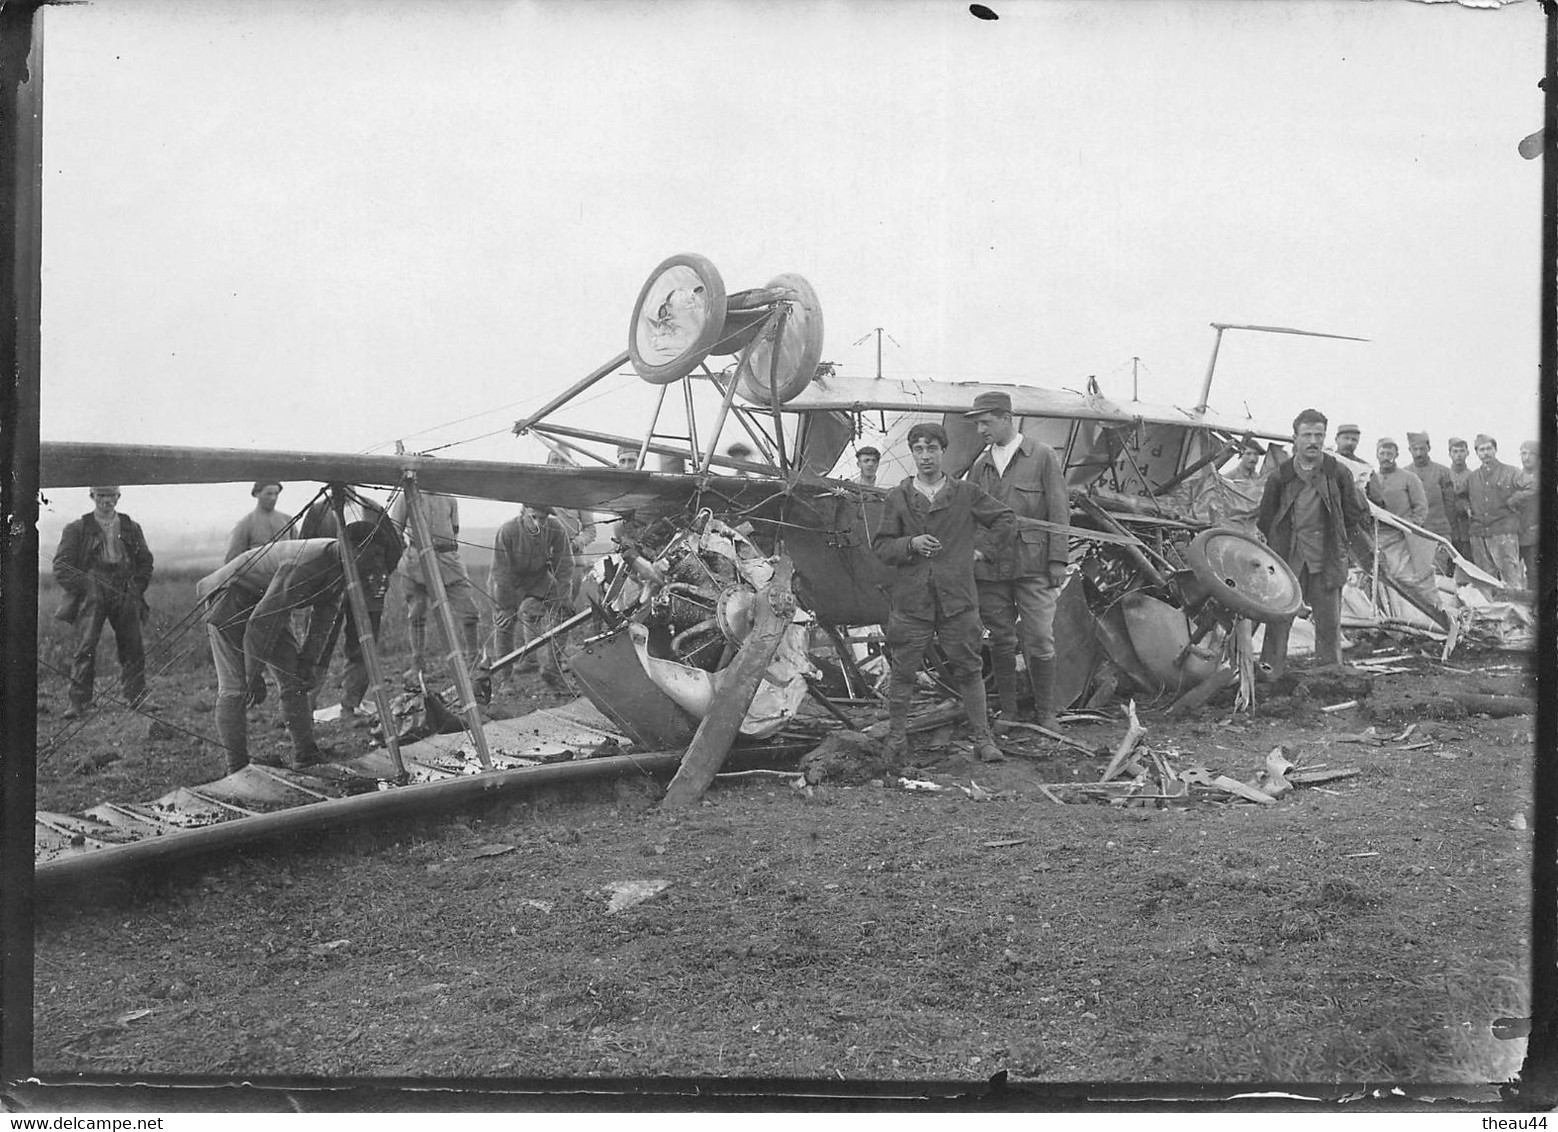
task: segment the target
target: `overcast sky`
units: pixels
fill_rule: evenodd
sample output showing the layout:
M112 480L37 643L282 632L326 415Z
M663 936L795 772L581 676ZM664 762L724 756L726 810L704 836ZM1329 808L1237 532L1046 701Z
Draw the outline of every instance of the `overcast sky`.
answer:
M121 1L46 9L42 438L352 451L424 448L495 432L448 455L539 461L539 443L506 435L505 425L624 348L632 302L652 267L678 251L709 255L732 291L798 271L816 287L828 325L824 358L869 376L880 325L886 374L1080 388L1090 374L1123 401L1139 356L1143 399L1193 405L1213 343L1212 321L1267 323L1366 337L1367 343L1229 333L1219 358L1212 407L1282 425L1309 404L1363 427L1364 441L1426 428L1441 459L1448 434L1494 433L1508 462L1536 431L1541 163L1521 159L1516 143L1541 124L1542 16L1535 2L1479 11L1442 3L995 1L999 21L978 21L960 3L330 3ZM123 505L157 537L229 524L251 504L243 487L126 489ZM628 434L642 430L654 390L630 376L604 382L572 421ZM44 532L89 506L73 492L53 493ZM471 521L496 521L507 508L470 506ZM299 482L282 499L296 507L313 489Z

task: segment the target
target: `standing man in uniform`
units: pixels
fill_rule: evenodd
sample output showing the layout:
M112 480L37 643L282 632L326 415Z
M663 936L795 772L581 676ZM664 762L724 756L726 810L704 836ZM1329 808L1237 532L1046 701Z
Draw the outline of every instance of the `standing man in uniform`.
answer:
M369 560L371 565L382 565L382 569L360 571L360 581L369 618L372 641L377 643L390 579L403 553L401 538L382 506L367 498L357 497L364 516L360 523L351 525L371 530L383 553L378 559ZM346 670L343 676L340 705L342 718L367 713L360 707L369 687L368 668L353 610L349 602L343 602L340 613L342 624L339 631ZM333 507L328 500L320 499L305 512L300 524L299 538L338 538L340 527ZM322 685L328 674L329 660L327 656L318 667L315 691Z
M286 532L291 523L290 515L275 509L283 485L277 480L261 480L254 483L251 494L256 500L255 509L240 519L231 532L224 560L229 562L247 550L287 536Z
M1377 550L1390 576L1400 588L1411 593L1417 604L1447 627L1448 622L1440 607L1437 588L1433 578L1432 560L1426 554L1426 544L1420 541L1417 545L1424 547L1419 558L1407 533L1385 522L1376 527ZM1367 491L1369 501L1398 517L1422 527L1429 512L1423 486L1414 472L1397 466L1399 449L1394 439L1382 438L1377 443L1378 469L1371 477Z
M597 537L595 518L590 512L576 509L553 508L553 515L561 522L568 537L572 553L572 592L567 596L570 607L577 607L580 586L589 571L591 563L584 553ZM556 467L577 467L565 453L555 448L548 451L546 465Z
M140 527L126 514L117 513L119 486L106 485L89 488L95 509L66 525L52 563L53 576L66 595L55 617L75 625L75 648L70 676L69 703L62 717L74 720L92 706L96 653L105 621L112 625L121 671L121 693L133 708L145 699L144 650L141 623L150 611L143 596L152 577L154 560Z
M1519 541L1527 588L1537 591L1541 589L1537 567L1537 555L1540 538L1539 530L1540 514L1540 467L1538 442L1533 440L1522 443L1520 450L1522 471L1531 490L1529 495L1519 505L1521 517Z
M1431 447L1429 436L1424 432L1408 432L1408 448L1412 458L1411 471L1417 476L1423 487L1427 506L1426 516L1420 525L1433 533L1453 542L1452 517L1455 505L1455 489L1449 468L1428 458ZM1443 573L1454 574L1448 550L1441 544L1435 555L1435 566Z
M1069 499L1059 458L1051 447L1021 434L1012 413L1010 396L1003 392L979 393L966 417L973 420L988 445L969 470L966 479L1013 510L1016 526L1014 536L998 547L995 533L976 533L975 574L981 620L990 637L995 684L1002 718L1017 719L1016 652L1020 640L1032 689L1034 720L1050 730L1058 727L1054 689L1055 643L1053 624L1057 603L1069 569Z
M1464 439L1452 436L1447 443L1451 462L1448 471L1453 494L1453 502L1450 514L1451 538L1456 551L1463 559L1474 560L1470 534L1470 509L1469 482L1472 472L1467 463L1469 447Z
M1328 419L1316 409L1305 409L1295 418L1293 458L1280 465L1267 479L1257 523L1269 546L1295 571L1315 627L1317 661L1322 665L1341 667L1341 593L1348 571L1347 549L1356 537L1364 546L1371 542L1364 526L1369 513L1348 469L1323 451ZM1285 669L1290 620L1266 623L1261 656L1263 668L1278 677Z
M1335 434L1335 448L1337 455L1347 459L1367 463L1356 454L1361 438L1361 430L1357 424L1344 424L1337 427Z
M991 734L982 669L978 599L974 571L976 526L992 532L996 539L986 544L997 557L1005 551L1015 520L1011 509L970 481L951 479L941 468L949 436L940 424L920 423L909 429L908 440L917 471L888 492L882 524L871 542L880 561L894 569L886 636L891 655L889 702L889 740L895 760L909 760L907 721L915 685L927 649L933 641L940 647L958 688L971 729L975 753L981 762L1006 761Z
M265 700L264 669L268 667L280 687L282 713L295 754L288 765L297 770L323 761L314 737L310 693L318 666L329 663L326 652L344 591L344 571L337 538L285 540L248 550L196 583L196 594L205 607L205 618L218 680L215 722L231 773L249 764L245 707ZM349 524L346 533L361 573L385 573L384 553L370 523ZM293 631L293 610L306 610L301 644Z
M513 652L516 626L521 627L525 644L551 629L558 607L567 602L572 582L573 560L565 528L549 507L525 504L518 516L503 523L496 533L490 578L497 604L497 642L498 658ZM567 684L560 672L560 659L566 639L558 638L541 650L540 669L544 683L555 690L566 690ZM515 672L534 672L537 666L534 656L528 656L515 667Z
M1357 454L1361 434L1358 424L1342 424L1335 432L1335 450L1343 468L1349 472L1360 503L1365 500L1366 485L1374 470L1373 466Z
M473 675L479 649L478 627L479 616L474 597L474 590L460 556L458 539L459 525L458 502L453 496L421 492L422 499L443 584L461 638L459 642L448 642L452 651L458 647ZM403 531L407 549L401 564L413 660L404 677L407 684L416 684L426 668L426 624L431 595L423 569L418 538L409 521L406 497L402 494L393 502L390 519Z
M1506 588L1526 589L1525 571L1519 554L1520 506L1536 492L1523 473L1497 460L1497 441L1488 434L1478 434L1474 448L1481 464L1467 479L1471 513L1470 528L1474 562L1483 570L1498 575Z

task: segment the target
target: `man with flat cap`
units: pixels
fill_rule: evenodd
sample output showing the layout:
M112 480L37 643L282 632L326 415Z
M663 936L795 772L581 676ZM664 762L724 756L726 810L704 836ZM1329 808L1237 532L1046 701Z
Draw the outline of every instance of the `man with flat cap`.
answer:
M1474 559L1470 538L1470 510L1469 481L1473 471L1466 462L1470 450L1467 441L1459 437L1450 437L1446 446L1451 460L1448 470L1453 496L1450 515L1451 537L1456 552L1463 558L1470 561Z
M1410 470L1417 476L1423 487L1427 506L1426 516L1420 525L1443 538L1453 541L1452 517L1455 504L1455 488L1448 468L1428 458L1431 444L1427 433L1408 431L1408 447L1412 460ZM1444 573L1453 573L1448 552L1442 545L1435 555L1436 566Z
M292 521L289 515L276 509L283 486L278 480L256 480L250 494L257 501L254 510L245 515L232 529L223 562L229 562L248 549L265 545L277 539L291 537L287 533Z
M95 509L66 525L52 563L53 576L66 595L55 618L75 625L75 648L70 676L69 704L62 716L73 720L89 709L93 698L96 654L105 621L113 627L121 673L121 693L133 707L145 697L144 651L141 622L150 613L143 597L153 574L153 558L140 527L126 514L116 512L120 489L112 484L89 488Z
M1437 587L1433 579L1432 559L1423 540L1414 543L1404 531L1385 523L1377 525L1376 540L1379 555L1390 577L1427 612L1431 610L1447 625L1440 610ZM1428 508L1423 487L1414 472L1398 466L1399 447L1392 438L1381 438L1377 443L1378 470L1370 477L1367 496L1371 502L1398 517L1421 527L1427 516ZM1415 552L1415 545L1424 548Z
M1487 433L1475 437L1475 451L1481 465L1467 479L1471 513L1470 530L1474 561L1482 570L1498 575L1507 588L1524 589L1527 584L1519 550L1520 506L1535 494L1534 486L1524 474L1497 460L1497 441Z
M1054 615L1069 569L1069 499L1059 458L1051 447L1019 432L1008 393L993 391L978 394L966 417L974 422L987 445L968 472L966 479L1014 511L1017 526L1009 539L990 529L976 531L974 568L981 620L990 635L995 685L1002 718L1013 721L1017 716L1016 649L1021 640L1034 701L1033 717L1040 726L1057 728L1055 694L1055 658Z

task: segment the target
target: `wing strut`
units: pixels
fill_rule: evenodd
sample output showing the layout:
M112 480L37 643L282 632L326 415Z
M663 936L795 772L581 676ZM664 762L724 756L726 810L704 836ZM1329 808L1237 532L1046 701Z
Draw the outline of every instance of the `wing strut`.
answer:
M409 779L399 748L398 734L382 674L383 670L355 557L346 535L347 525L344 508L345 500L345 484L331 484L332 501L340 533L338 543L346 580L347 595L376 708L384 734L385 746L394 766L396 784L404 784Z
M483 769L492 770L492 764L485 734L475 699L474 685L461 648L461 637L448 601L424 501L417 486L415 473L407 473L403 482L408 514L419 549L425 582L433 596L433 604L439 616L449 648L448 659L455 676L462 717L471 736Z

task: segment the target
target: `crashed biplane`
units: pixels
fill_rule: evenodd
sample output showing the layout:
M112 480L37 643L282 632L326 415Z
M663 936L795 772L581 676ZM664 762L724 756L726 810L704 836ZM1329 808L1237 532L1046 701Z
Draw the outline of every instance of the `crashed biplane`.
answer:
M401 757L386 681L369 665L386 751L312 777L257 767L135 807L107 804L85 816L39 814L39 878L79 873L98 861L149 859L195 849L192 842L277 825L283 794L332 804L316 812L322 822L393 805L382 794L415 792L461 776L524 783L523 768L570 751L588 755L677 751L692 742L722 699L740 696L739 730L749 744L774 735L803 710L851 721L838 704L870 705L885 669L879 626L887 619L885 569L870 551L869 532L883 492L835 474L872 417L885 433L884 479L902 458L902 437L917 420L939 420L949 431L948 470L960 474L977 458L982 441L965 414L982 391L1008 392L1022 431L1057 450L1071 491L1072 573L1057 610L1058 702L1100 701L1117 692L1194 701L1236 683L1243 703L1253 696L1254 635L1259 625L1300 611L1298 584L1286 564L1247 534L1220 525L1216 470L1247 436L1281 444L1289 433L1221 416L1201 404L1194 410L1111 400L1089 379L1079 391L997 383L845 378L823 361L823 316L816 293L798 274L778 274L761 287L728 294L717 268L701 255L677 255L654 268L633 306L627 348L513 427L602 466L561 467L439 457L66 443L41 445L40 485L237 483L267 476L335 485L338 506L347 485L405 491L415 526L422 491L621 515L613 552L599 565L597 600L558 628L591 625L567 658L576 685L586 698L559 719L543 711L513 722L507 756L480 720L475 695L482 678L545 644L543 637L471 674L450 655L470 749L443 742L431 757ZM573 422L568 408L585 390L627 366L660 390L654 415L639 435L611 434ZM793 564L794 607L765 646L758 677L739 687L735 676L781 559ZM752 460L720 455L722 437L735 429L752 444ZM719 396L712 422L694 403L697 382ZM619 467L612 450L633 452L632 467ZM348 571L348 596L361 601Z

